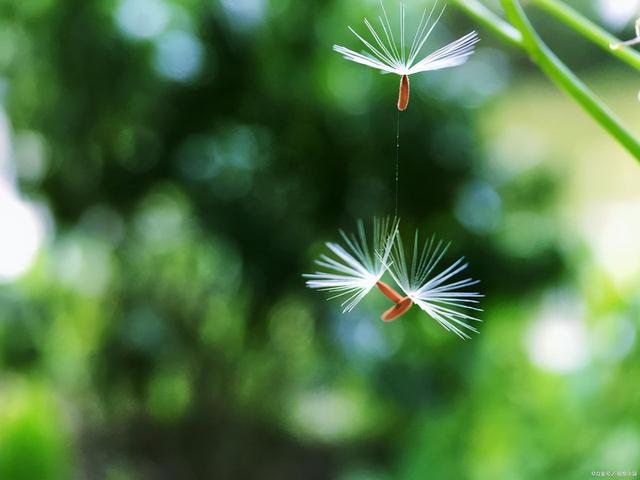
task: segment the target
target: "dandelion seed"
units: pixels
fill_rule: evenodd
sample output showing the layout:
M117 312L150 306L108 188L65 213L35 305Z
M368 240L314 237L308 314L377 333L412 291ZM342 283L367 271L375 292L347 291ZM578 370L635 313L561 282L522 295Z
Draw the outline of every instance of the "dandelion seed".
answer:
M358 235L348 235L341 231L342 240L345 246L335 243L326 244L332 255L323 255L315 263L325 270L303 276L309 279L306 283L309 288L328 291L334 294L331 298L347 297L342 303L343 312L351 311L373 287L377 286L385 295L395 301L402 298L399 294L383 282L381 278L388 268L389 259L398 227L398 220L384 219L373 219L373 235L369 241L362 221L358 222Z
M473 52L475 44L480 40L477 33L473 31L462 37L418 60L427 41L442 15L446 7L446 3L433 22L431 22L439 2L435 2L428 16L426 10L423 12L408 52L406 47L405 36L405 10L404 3L400 2L400 28L398 45L385 8L381 0L382 16L378 17L382 30L377 32L367 18L363 21L373 38L373 42L368 41L351 27L348 28L366 47L365 53L360 53L342 46L334 45L333 49L346 59L379 70L383 73L392 73L401 76L397 108L402 111L407 108L410 96L410 87L409 76L418 73L458 66L464 63Z
M477 306L483 294L464 290L480 282L469 278L458 280L451 280L466 269L468 264L461 258L437 274L433 274L450 246L432 237L420 248L418 233L415 234L413 250L408 256L398 230L399 220L374 219L371 244L362 222L358 222L358 234L349 236L341 232L346 248L336 243L326 243L333 256L322 255L317 263L326 270L306 275L308 287L333 292L332 298L347 296L342 305L344 312L351 311L374 286L395 303L380 318L387 323L395 320L405 313L415 304L449 331L464 339L470 338L467 331L478 332L471 322L481 321L465 311L483 311ZM402 291L402 295L380 279L387 270Z
M465 330L477 333L477 329L469 323L481 320L463 311L483 311L476 306L483 295L477 292L464 291L465 288L475 285L480 282L469 278L461 280L451 280L457 275L464 271L468 266L463 257L434 276L435 271L450 246L432 237L420 248L418 235L416 231L409 265L403 242L399 234L396 237L391 257L390 272L395 281L406 295L406 299L383 314L393 319L406 312L413 302L446 329L465 339L470 337Z
M640 18L635 23L635 27L636 37L630 40L616 43L612 43L609 45L612 50L616 50L624 46L632 46L640 43Z

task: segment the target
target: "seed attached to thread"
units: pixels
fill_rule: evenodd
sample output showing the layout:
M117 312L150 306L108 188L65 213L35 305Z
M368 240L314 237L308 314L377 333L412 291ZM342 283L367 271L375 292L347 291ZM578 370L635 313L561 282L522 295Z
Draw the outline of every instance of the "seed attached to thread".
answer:
M409 310L413 303L409 297L405 297L399 302L395 305L382 314L381 319L386 322L390 322L394 320Z
M444 12L447 2L440 8L441 3L437 0L428 15L426 8L422 16L418 15L419 21L412 41L407 42L405 23L405 2L400 0L400 29L399 36L395 36L386 11L382 5L382 14L379 18L382 27L376 31L372 22L365 18L365 25L375 40L372 44L352 28L348 28L366 48L364 52L358 49L353 50L341 45L334 45L333 50L342 55L346 60L372 68L381 72L394 74L401 77L400 90L397 107L401 112L407 108L409 101L409 76L415 74L459 66L466 62L479 40L477 33L473 31L434 51L423 48Z
M392 300L396 304L402 301L404 298L391 287L387 284L379 280L376 284L377 288L387 297Z
M402 75L400 83L399 92L398 104L397 106L399 111L404 111L408 106L410 94L410 86L409 77L406 75Z

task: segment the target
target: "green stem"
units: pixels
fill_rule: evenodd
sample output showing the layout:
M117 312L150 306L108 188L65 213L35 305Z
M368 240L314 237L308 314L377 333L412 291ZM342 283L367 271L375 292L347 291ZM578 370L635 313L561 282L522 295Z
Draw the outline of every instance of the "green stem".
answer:
M588 113L640 162L640 143L630 131L624 127L619 119L545 44L535 31L521 6L517 0L501 0L506 15L509 20L522 34L524 46L532 60L540 67L547 76L570 95Z
M623 47L613 50L609 47L612 44L620 43L620 40L598 26L570 7L556 0L533 0L533 3L553 16L573 30L579 33L592 42L601 48L612 54L631 66L640 70L640 55L634 50L628 47Z
M477 0L452 0L452 2L468 15L490 30L501 39L510 44L517 47L522 47L522 36L518 30L490 10Z

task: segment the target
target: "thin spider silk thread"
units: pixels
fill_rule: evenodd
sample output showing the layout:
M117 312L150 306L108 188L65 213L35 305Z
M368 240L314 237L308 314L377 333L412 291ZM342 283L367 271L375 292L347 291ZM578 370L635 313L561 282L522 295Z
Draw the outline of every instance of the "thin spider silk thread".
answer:
M396 147L396 155L395 178L395 207L394 216L397 220L398 216L399 185L399 158L400 136L400 111L398 108L397 117L397 124ZM404 19L401 12L401 33L402 41L404 41L404 27L403 23ZM401 11L403 6L403 1L400 0ZM402 53L404 57L404 48L402 48Z
M394 217L397 218L398 216L398 209L399 187L399 158L400 136L400 111L398 110L397 124L396 147L396 154L395 177L395 210Z

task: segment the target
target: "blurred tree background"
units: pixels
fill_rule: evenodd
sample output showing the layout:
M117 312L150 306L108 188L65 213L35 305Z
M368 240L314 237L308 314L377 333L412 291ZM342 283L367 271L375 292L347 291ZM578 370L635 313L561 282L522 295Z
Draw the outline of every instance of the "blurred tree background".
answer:
M412 105L401 117L399 212L407 235L415 228L454 241L450 255L466 255L486 297L480 335L463 343L416 309L389 326L377 320L387 303L374 295L345 316L320 294L305 289L301 273L313 271L313 259L341 228L350 231L358 218L393 214L397 80L344 61L330 49L333 43L356 45L346 27L377 13L377 1L212 0L0 1L0 479L329 479L352 480L588 478L595 471L640 471L640 348L636 340L640 319L640 169L631 157L513 50L500 44L451 7L429 43L433 48L476 28L483 40L466 66L414 77ZM633 126L639 127L638 77L559 25L534 15L543 37ZM625 37L640 7L637 1L572 2L594 20ZM424 8L418 0L408 2L408 10Z

